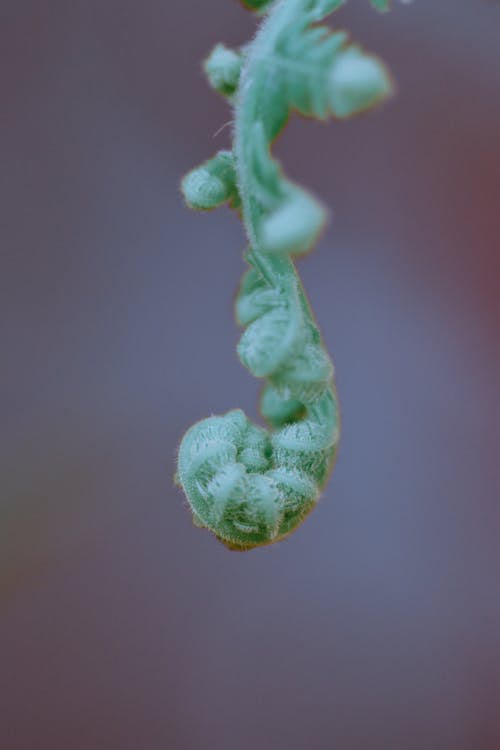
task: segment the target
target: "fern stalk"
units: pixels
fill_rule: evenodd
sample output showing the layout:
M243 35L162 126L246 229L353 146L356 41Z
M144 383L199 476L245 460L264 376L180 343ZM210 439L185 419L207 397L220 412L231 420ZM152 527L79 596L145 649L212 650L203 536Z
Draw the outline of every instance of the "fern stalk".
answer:
M218 45L205 63L206 74L214 88L229 98L234 107L234 138L232 151L223 151L185 177L182 186L189 207L208 210L226 202L241 214L250 246L245 257L250 267L244 276L236 302L236 319L245 329L237 348L240 360L254 376L266 379L261 400L261 411L270 426L270 431L253 424L240 409L196 423L184 436L179 451L176 481L184 489L196 525L209 529L230 549L246 550L279 541L295 530L316 504L333 467L339 438L339 410L332 366L292 259L311 249L327 219L325 209L312 195L285 177L269 148L285 125L292 110L321 119L331 116L342 118L367 110L390 95L391 80L381 61L348 43L347 35L318 25L319 20L342 5L341 0L247 0L246 5L267 14L253 42L238 52ZM372 0L382 10L386 3Z

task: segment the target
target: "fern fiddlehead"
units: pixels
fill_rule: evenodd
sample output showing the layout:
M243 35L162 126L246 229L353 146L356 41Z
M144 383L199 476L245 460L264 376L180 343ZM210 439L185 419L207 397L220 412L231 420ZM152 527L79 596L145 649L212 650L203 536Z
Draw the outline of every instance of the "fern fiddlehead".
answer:
M249 265L236 300L237 321L245 329L237 348L240 360L255 377L266 379L261 400L261 412L271 427L269 431L252 423L240 409L203 420L189 429L180 445L176 478L186 495L196 524L211 530L228 548L246 550L278 541L292 532L313 509L333 467L339 436L339 413L332 366L292 260L312 247L325 222L325 208L306 191L286 178L269 149L293 110L322 119L332 116L342 118L361 112L382 101L392 90L389 76L381 61L349 43L345 32L333 32L317 23L341 5L344 0L246 0L245 5L266 14L253 43L236 52L218 44L204 65L211 86L230 99L234 107L233 151L222 151L184 178L182 188L189 207L209 210L226 202L241 214L250 244L245 258ZM371 0L374 5L385 10L386 0Z

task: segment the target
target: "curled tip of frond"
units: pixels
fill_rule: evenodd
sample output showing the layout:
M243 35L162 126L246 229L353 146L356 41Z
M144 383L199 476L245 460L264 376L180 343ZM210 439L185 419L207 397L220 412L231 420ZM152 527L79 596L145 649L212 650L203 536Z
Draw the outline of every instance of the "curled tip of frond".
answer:
M222 44L218 44L212 51L204 64L204 70L212 88L221 94L228 97L232 97L237 89L239 81L243 59L243 55L239 52L231 49Z
M204 65L211 86L234 101L234 151L223 151L185 176L181 187L189 207L208 210L227 202L239 210L247 227L250 247L246 257L251 267L245 274L235 302L237 322L245 328L237 347L240 362L256 377L268 378L261 397L261 412L272 428L269 432L254 424L239 409L201 421L188 431L180 445L176 480L185 490L195 525L209 529L229 549L246 550L283 539L299 526L315 505L333 467L339 435L339 416L333 368L290 257L310 250L325 223L326 211L310 194L285 178L269 147L293 110L325 120L330 115L342 118L372 108L392 92L391 77L379 59L349 45L346 33L331 33L317 22L344 3L340 0L242 0L246 6L260 13L272 7L268 18L250 47L237 52L218 44ZM245 80L236 97L244 55L246 59ZM370 0L375 7L386 11L389 0Z
M393 88L392 80L384 64L375 56L367 54L355 47L349 47L338 55L331 69L329 76L329 101L331 110L336 117L343 118L362 112L380 103L391 95Z
M181 189L188 206L196 210L208 210L213 209L229 201L232 207L236 207L239 201L236 183L236 177L233 153L229 151L220 151L214 157L190 172L182 179Z
M294 190L281 206L263 220L260 230L260 240L263 248L267 253L299 255L308 251L314 244L326 221L326 213L320 204L305 191Z

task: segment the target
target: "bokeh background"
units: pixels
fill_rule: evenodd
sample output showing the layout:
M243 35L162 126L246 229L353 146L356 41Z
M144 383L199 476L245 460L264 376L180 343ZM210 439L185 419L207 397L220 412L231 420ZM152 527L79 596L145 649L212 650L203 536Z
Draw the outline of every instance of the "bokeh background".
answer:
M0 747L4 750L165 750L250 750L498 750L500 746L499 360L500 128L500 4L478 0L419 0L378 16L364 0L352 0L336 17L362 44L386 58L396 77L399 94L382 110L349 123L324 125L296 118L276 147L291 176L310 186L333 208L332 221L316 252L299 266L336 367L343 414L343 437L337 468L319 507L297 534L276 547L243 554L229 552L192 524L182 496L173 486L175 455L182 432L195 420L239 406L256 417L258 385L236 361L232 298L243 269L244 235L236 217L225 210L202 216L186 211L177 188L183 172L229 143L229 109L204 83L199 62L217 40L236 46L253 34L254 20L235 0L0 0L2 386L0 536Z

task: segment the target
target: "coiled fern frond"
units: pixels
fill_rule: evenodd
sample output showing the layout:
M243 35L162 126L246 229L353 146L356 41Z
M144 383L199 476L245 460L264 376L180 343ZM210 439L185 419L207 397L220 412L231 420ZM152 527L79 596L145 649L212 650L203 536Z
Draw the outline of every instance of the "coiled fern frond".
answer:
M236 302L237 321L245 329L237 347L240 360L256 378L266 378L260 410L272 429L266 430L252 423L240 409L221 416L208 418L194 425L183 438L179 452L176 480L185 492L196 524L212 531L230 549L246 550L278 541L293 532L315 506L334 464L339 436L339 413L332 366L291 258L310 250L325 223L326 209L309 193L285 177L269 149L293 110L318 118L343 118L362 112L383 101L391 92L391 80L382 62L350 43L345 32L333 32L317 23L342 4L342 0L246 0L245 5L266 15L253 43L235 51L218 44L204 65L210 84L230 100L234 108L234 138L232 151L222 151L183 178L182 190L189 207L210 210L226 202L241 214L250 245L245 257L249 267L243 278ZM386 7L384 0L371 0L380 10Z

